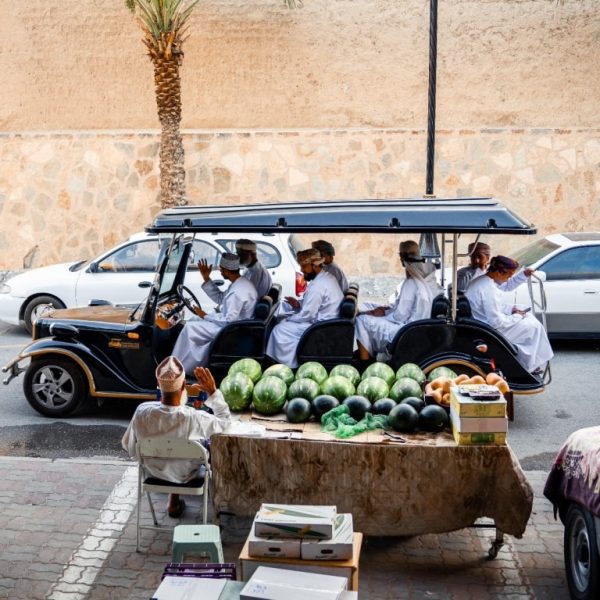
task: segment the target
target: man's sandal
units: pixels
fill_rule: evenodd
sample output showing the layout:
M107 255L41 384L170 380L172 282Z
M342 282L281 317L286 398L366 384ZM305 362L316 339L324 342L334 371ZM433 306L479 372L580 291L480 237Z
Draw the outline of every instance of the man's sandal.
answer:
M184 500L180 498L176 507L176 508L172 509L168 509L168 513L169 517L176 519L181 517L183 514L185 510L186 506L186 504Z

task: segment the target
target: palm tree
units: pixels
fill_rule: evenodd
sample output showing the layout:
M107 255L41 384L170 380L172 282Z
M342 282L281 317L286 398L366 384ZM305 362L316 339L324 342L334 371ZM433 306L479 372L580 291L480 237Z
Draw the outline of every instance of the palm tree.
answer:
M184 152L180 130L181 114L181 82L179 70L183 57L182 45L186 38L187 23L193 9L200 0L125 0L125 4L137 18L144 35L143 40L154 67L154 78L158 117L161 125L160 166L161 193L160 198L162 208L187 204L185 185ZM302 6L302 0L282 0L290 8Z

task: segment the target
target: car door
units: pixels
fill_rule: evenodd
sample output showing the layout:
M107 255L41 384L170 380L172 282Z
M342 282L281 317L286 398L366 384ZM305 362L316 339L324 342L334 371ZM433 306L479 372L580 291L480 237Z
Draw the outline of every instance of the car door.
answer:
M124 244L104 255L96 261L91 262L87 269L82 271L77 281L75 293L77 306L87 306L91 299L106 300L114 304L136 305L141 302L147 297L148 291L147 287L140 287L141 283L153 281L160 247L158 237L133 241Z
M552 256L538 267L538 270L544 271L546 275L545 289L547 300L547 313L548 331L553 334L573 334L583 336L600 333L600 245L589 245L570 248Z

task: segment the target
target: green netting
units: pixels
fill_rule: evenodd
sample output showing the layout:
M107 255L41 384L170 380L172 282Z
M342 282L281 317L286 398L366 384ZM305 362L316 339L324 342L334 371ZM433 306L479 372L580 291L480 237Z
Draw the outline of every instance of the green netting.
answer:
M387 425L387 417L383 415L373 415L367 412L363 419L357 422L354 418L350 416L348 407L345 405L341 405L324 414L321 419L322 430L331 433L337 438L346 439L367 431L378 429L384 429Z

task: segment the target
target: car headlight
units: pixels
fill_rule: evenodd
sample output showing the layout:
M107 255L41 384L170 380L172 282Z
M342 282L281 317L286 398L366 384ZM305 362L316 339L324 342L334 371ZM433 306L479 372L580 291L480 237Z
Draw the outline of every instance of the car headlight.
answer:
M8 294L12 291L10 286L6 284L2 284L1 286L0 284L0 293L3 294Z

